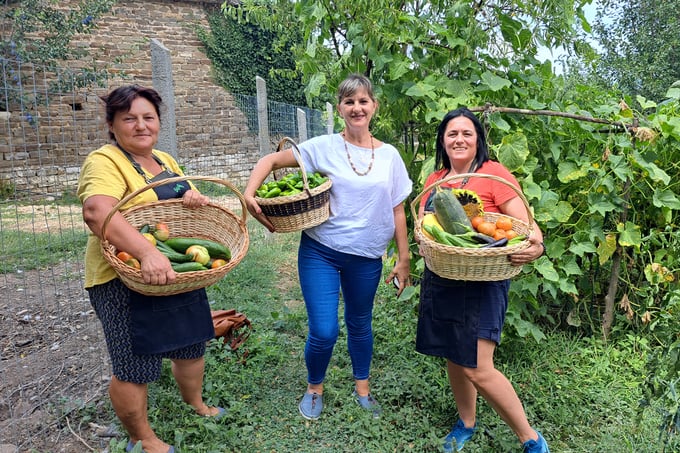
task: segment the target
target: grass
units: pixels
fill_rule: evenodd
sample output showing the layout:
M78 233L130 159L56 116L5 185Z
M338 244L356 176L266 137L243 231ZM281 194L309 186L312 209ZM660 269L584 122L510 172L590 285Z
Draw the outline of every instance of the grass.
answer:
M82 260L83 253L87 240L87 233L71 229L62 231L58 235L48 232L42 233L19 231L2 231L0 235L0 248L2 252L3 258L0 262L0 274L10 273L19 270L26 271L51 266L65 260Z
M209 403L226 407L227 415L218 422L197 417L181 401L167 363L160 381L150 386L149 417L159 436L183 452L209 453L240 452L436 452L457 416L442 360L417 354L413 349L417 312L413 302L398 302L391 287L381 284L375 306L375 351L372 370L372 391L384 408L382 419L374 420L360 409L351 397L353 382L343 326L328 372L324 395L325 410L321 418L311 423L300 416L296 407L307 383L303 352L307 321L297 281L296 262L297 234L266 235L259 225L250 223L251 245L247 256L223 281L208 290L214 308L237 308L253 321L254 331L243 347L234 353L218 342L210 342L207 354L204 395ZM607 344L597 339L576 337L564 332L552 332L540 344L532 340L505 338L497 353L497 365L513 383L524 404L531 423L541 430L554 452L662 452L662 446L656 443L659 420L651 409L638 421L636 417L640 396L639 386L644 377L644 349L632 338ZM479 433L464 447L467 452L519 452L519 442L494 411L480 398L478 409ZM127 439L112 441L111 453L123 452ZM679 451L680 443L676 440L664 451ZM110 421L116 420L109 410Z

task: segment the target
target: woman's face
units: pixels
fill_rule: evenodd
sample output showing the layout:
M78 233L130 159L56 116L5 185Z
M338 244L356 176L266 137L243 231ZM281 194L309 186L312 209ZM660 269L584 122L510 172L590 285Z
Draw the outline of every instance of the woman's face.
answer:
M346 127L358 128L363 127L368 128L371 119L377 107L377 103L369 96L365 89L359 88L353 95L345 97L337 106L338 111L345 123Z
M110 128L114 135L118 144L125 150L134 154L142 154L149 153L157 142L160 128L160 120L152 103L145 98L139 97L132 101L129 112L121 111L116 113Z
M450 120L447 124L443 138L443 147L451 162L452 166L457 166L467 168L473 161L477 153L477 133L472 121L464 116L459 116Z

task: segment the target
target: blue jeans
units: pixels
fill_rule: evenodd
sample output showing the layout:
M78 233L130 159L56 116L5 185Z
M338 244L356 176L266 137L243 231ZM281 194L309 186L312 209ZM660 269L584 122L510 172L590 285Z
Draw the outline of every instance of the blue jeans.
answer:
M321 384L324 380L339 330L338 316L340 291L341 289L345 308L345 323L347 327L349 355L352 363L354 379L363 380L369 377L373 348L372 315L374 299L382 272L382 260L378 258L368 258L335 251L321 244L302 232L298 255L298 270L301 288L307 310L309 331L304 351L308 375L308 384Z

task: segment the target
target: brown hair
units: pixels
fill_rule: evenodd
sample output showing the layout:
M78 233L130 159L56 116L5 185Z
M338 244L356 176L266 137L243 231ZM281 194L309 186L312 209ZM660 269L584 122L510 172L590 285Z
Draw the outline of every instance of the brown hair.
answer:
M129 112L132 102L137 98L141 97L153 104L160 122L161 115L160 111L163 104L162 98L156 90L138 85L127 85L115 89L108 94L100 97L105 102L106 120L107 124L112 125L116 113L121 112ZM109 130L109 136L111 140L116 140L113 132Z

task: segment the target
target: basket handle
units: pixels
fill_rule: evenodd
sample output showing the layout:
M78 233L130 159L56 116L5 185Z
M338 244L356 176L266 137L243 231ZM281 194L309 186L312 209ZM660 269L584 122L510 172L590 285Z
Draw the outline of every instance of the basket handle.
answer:
M299 166L301 171L303 182L303 187L307 193L310 198L312 195L310 191L309 186L306 170L303 163L301 154L297 145L293 139L289 137L283 137L280 141L277 147L277 152L281 151L287 142L292 145L292 149L293 155ZM276 180L276 176L274 172L274 177Z
M244 225L246 221L247 209L244 198L238 189L228 181L213 177L205 176L189 176L185 175L181 176L173 177L151 182L145 186L131 193L124 197L114 206L105 219L101 229L101 236L103 241L106 241L106 230L111 219L119 209L132 199L141 193L161 185L188 180L199 180L217 183L224 185L237 195L241 204L242 210L241 221Z
M530 206L526 198L520 189L503 178L494 175L479 173L464 173L447 177L437 181L424 188L420 194L412 200L410 207L411 207L412 217L418 227L416 206L424 194L428 193L433 189L446 182L458 179L463 179L473 177L477 177L495 180L509 186L519 197L523 203L527 213L529 222L528 223L529 226L533 225L534 221Z

